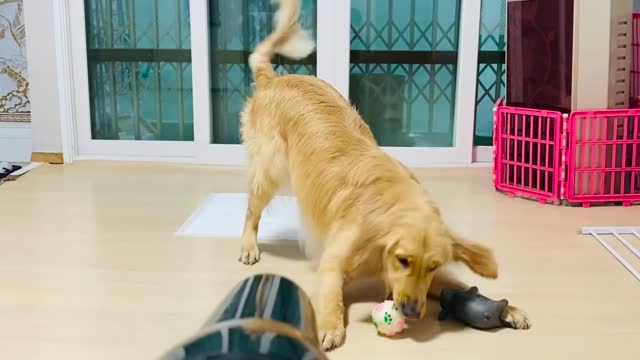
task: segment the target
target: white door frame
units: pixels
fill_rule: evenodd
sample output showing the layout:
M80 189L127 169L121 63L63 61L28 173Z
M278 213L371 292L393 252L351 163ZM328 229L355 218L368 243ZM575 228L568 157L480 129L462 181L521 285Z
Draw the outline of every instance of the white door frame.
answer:
M58 53L58 76L60 82L61 113L65 159L70 162L74 159L115 159L205 163L224 165L246 165L246 160L243 145L211 144L211 125L209 36L207 0L190 0L191 27L194 142L161 141L93 140L91 136L84 1L80 0L59 0L56 7L56 34ZM452 165L470 165L474 160L473 134L475 115L478 47L481 0L462 0L461 5L456 92L454 147L446 148L418 147L383 147L384 151L411 167L422 167ZM317 0L317 76L331 84L346 97L349 87L351 1L339 0Z
M65 37L69 41L63 44L62 48L69 48L70 59L58 64L58 73L65 72L60 68L71 68L71 78L67 85L72 87L72 89L61 89L61 94L72 98L67 101L73 104L73 111L67 110L66 116L63 121L73 112L73 126L66 126L74 129L76 142L75 154L71 154L70 158L85 159L110 159L187 160L192 159L196 153L195 142L166 141L94 140L91 136L91 117L86 36L85 9L83 0L61 0L59 6L60 16L69 19L67 28L69 33L64 35L65 27L58 25L58 29L61 33L56 37L62 42ZM64 58L64 54L60 54L60 48L58 59ZM64 19L58 18L58 24L63 23ZM62 44L58 43L58 48Z
M212 116L209 91L210 87L209 45L208 8L208 1L191 0L192 60L193 74L201 74L193 77L194 99L194 132L197 136L195 140L198 151L197 157L201 162L223 165L246 165L246 159L243 145L228 144L211 144L211 120ZM338 0L318 0L317 5L317 59L316 70L317 76L332 85L344 96L348 96L349 86L350 20L350 1Z

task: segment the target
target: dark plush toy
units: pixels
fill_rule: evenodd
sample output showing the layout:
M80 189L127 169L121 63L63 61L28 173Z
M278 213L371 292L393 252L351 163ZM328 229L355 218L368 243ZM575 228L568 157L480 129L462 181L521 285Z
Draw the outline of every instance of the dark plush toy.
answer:
M12 165L7 162L3 161L0 161L0 180L5 178L9 176L12 173L16 171L21 169L23 167L16 165Z
M442 309L439 315L439 321L445 320L449 316L471 327L484 330L506 326L501 319L501 315L504 309L509 303L506 299L495 301L484 296L478 293L478 288L474 286L467 290L451 289L442 289L440 296L440 304Z

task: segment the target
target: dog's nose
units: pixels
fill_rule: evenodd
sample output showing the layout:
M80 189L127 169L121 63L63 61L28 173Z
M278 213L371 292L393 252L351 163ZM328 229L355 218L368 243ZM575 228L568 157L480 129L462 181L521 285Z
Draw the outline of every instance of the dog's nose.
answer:
M403 313L405 317L412 319L418 319L420 316L420 311L416 305L416 304L407 303L403 303L401 307L402 313Z

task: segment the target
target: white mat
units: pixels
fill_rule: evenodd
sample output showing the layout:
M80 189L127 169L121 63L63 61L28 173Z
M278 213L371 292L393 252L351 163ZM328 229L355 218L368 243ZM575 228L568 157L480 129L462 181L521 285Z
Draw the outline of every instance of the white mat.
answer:
M240 239L243 230L248 198L247 193L218 193L209 195L206 200L177 231L176 236L193 237L215 237ZM275 196L269 205L264 211L259 225L258 236L258 241L298 240L299 232L299 213L297 201L294 197L284 196Z

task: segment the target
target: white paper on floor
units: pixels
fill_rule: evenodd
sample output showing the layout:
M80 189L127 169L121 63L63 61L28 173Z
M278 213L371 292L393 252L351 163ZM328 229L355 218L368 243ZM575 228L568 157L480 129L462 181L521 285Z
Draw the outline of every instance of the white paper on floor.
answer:
M176 233L177 236L192 237L211 237L240 239L242 234L246 212L248 197L247 193L215 193L208 196L206 200L189 218ZM258 231L258 241L298 240L299 232L299 211L296 198L288 196L275 196L263 212Z

